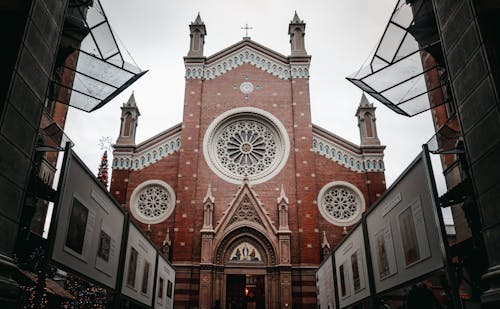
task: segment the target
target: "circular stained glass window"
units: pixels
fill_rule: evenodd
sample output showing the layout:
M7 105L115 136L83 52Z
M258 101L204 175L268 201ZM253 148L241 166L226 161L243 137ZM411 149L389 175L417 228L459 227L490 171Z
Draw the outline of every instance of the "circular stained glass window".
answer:
M254 182L261 182L273 177L283 166L289 153L289 144L286 132L281 123L271 115L263 111L252 108L244 108L227 115L223 115L214 121L207 131L204 146L205 158L214 172L224 179L234 183L239 183L245 177Z
M346 182L336 181L338 182L333 182L326 185L322 188L318 197L318 205L320 212L326 220L334 224L342 226L352 225L357 222L365 208L363 194L354 186Z
M175 203L175 195L171 187L165 182L158 180L151 180L141 184L133 191L130 202L130 209L135 218L140 221L147 224L156 224L166 219L173 211Z

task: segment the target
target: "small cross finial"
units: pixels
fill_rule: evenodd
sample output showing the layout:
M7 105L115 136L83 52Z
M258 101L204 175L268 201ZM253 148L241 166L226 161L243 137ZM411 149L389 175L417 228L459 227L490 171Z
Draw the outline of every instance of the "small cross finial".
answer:
M253 27L249 27L247 23L246 22L245 27L241 27L241 29L245 30L245 38L249 38L248 35L248 30L253 29Z

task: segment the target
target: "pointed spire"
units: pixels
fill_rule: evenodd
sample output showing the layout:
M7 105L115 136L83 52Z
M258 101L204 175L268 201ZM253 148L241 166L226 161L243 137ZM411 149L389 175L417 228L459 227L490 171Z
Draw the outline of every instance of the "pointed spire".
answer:
M212 193L211 184L209 184L206 195L205 196L203 200L203 203L207 203L205 202L209 201L213 204L215 200L215 198L214 198Z
M288 32L290 36L291 52L291 56L295 56L302 57L307 56L307 53L305 49L305 29L306 25L303 20L299 18L296 10L294 16L290 22Z
M204 42L205 42L204 38L207 33L205 25L200 16L199 11L194 21L190 23L189 27L190 31L190 45L187 57L199 58L203 57Z
M135 145L135 141L136 129L138 122L138 118L140 115L139 109L138 109L134 93L133 91L127 102L122 104L124 105L121 108L122 112L121 117L121 125L120 132L119 136L115 145L115 150L117 146L128 146Z
M132 91L132 93L127 102L127 103L124 104L124 107L135 107L137 106L135 98L134 91Z
M303 23L303 21L299 19L301 18L298 17L297 11L295 11L294 16L291 22L292 24Z
M289 201L288 198L285 193L284 189L284 185L282 183L281 188L280 195L277 199L278 205L281 201L285 201L288 205Z
M163 246L170 245L171 243L169 231L169 228L167 228L167 233L166 231L165 239L164 239L162 244Z
M323 248L328 247L326 248L331 248L330 244L329 243L327 238L326 233L327 232L323 231L323 236L321 246Z
M379 142L376 126L375 109L374 104L369 102L365 93L363 92L355 115L358 119L358 125L360 133L361 146L380 146L380 140Z
M367 98L364 92L363 91L359 106L362 107L372 107L372 103L371 105Z
M197 15L197 16L194 22L192 22L192 25L204 25L204 23L201 18L200 15L199 11Z

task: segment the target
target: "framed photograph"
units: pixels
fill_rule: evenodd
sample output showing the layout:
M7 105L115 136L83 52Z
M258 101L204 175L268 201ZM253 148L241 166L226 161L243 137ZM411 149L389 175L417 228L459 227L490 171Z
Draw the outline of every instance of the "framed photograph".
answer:
M136 271L138 259L138 251L133 247L131 247L129 258L128 270L127 275L127 286L132 287L130 288L135 288L136 275Z
M98 247L97 256L107 262L109 261L111 246L111 237L103 230L101 230L100 234Z
M167 296L168 298L172 298L173 287L173 283L169 280L167 282Z
M399 226L402 242L405 261L406 267L420 260L420 253L413 215L411 206L409 207L399 214L398 219Z
M362 289L361 288L360 268L360 267L358 259L358 255L359 251L355 251L351 256L351 265L353 277L353 283L354 291L357 292Z
M341 293L341 297L345 297L348 296L346 277L347 277L345 263L341 265L340 265L339 269L340 283Z
M159 302L161 302L163 300L164 284L164 279L161 277L159 277L158 286L158 292L157 297Z
M86 230L89 211L79 200L73 197L72 207L70 215L66 237L65 246L68 248L81 255L83 252L84 243Z
M144 261L143 274L142 280L141 291L142 293L147 294L148 288L149 278L150 264L148 261Z
M376 235L376 241L377 257L379 269L379 275L381 279L382 279L390 275L390 269L388 257L387 248L383 231Z

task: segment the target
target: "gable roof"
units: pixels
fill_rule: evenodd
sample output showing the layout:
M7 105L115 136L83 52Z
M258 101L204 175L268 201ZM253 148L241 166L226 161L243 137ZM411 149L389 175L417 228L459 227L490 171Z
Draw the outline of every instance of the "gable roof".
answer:
M263 70L281 79L298 78L309 78L309 72L310 56L298 57L294 57L292 62L290 57L285 56L258 43L253 41L249 37L244 39L206 58L200 62L200 58L195 58L185 57L186 78L211 80L229 71L247 63Z

